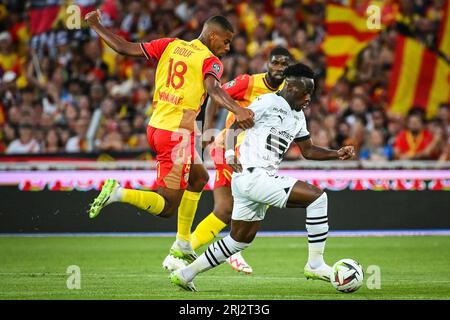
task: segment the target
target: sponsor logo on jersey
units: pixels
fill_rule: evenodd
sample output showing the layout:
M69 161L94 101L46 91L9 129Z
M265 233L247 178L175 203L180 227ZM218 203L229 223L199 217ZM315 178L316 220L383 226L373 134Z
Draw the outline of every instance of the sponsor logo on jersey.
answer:
M289 133L285 131L278 131L276 128L272 127L270 129L270 133L274 135L276 135L281 138L284 138L289 140L293 140L294 138L294 136Z
M289 140L293 140L294 138L294 136L289 133L285 131L281 131L277 133L279 134L278 135L281 137L283 137Z
M286 115L288 114L286 110L284 110L281 108L273 107L272 110L278 113L280 113Z

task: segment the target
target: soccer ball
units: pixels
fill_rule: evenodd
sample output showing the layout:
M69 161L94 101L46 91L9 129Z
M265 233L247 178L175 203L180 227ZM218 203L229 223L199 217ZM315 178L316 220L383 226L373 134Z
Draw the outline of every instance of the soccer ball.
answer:
M332 268L331 275L331 283L336 290L347 293L353 292L359 289L363 283L364 273L361 265L356 261L352 259L341 259L334 264Z

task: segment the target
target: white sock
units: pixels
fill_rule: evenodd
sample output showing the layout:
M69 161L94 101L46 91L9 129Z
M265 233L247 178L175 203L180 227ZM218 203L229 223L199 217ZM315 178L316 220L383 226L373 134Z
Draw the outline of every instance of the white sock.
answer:
M306 227L308 235L308 246L309 250L308 263L310 267L314 269L321 266L324 262L323 255L327 237L328 229L329 231L327 212L327 196L325 192L306 208Z
M224 238L211 244L196 260L189 265L181 269L180 270L182 276L187 282L192 281L197 274L206 271L219 265L226 261L227 258L234 254L243 250L251 244L249 243L238 242L232 239L230 235L229 235Z
M173 244L183 251L191 251L192 249L190 242L176 238L175 244Z

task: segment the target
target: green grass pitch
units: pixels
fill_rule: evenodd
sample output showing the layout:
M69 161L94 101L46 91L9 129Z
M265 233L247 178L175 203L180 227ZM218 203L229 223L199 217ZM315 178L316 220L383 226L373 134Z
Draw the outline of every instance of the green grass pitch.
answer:
M226 264L198 276L195 282L200 292L196 293L182 291L169 282L167 272L162 269L161 264L173 240L167 237L0 237L0 299L201 299L264 300L276 299L450 299L450 237L440 236L402 237L352 237L348 238L332 237L328 239L325 257L329 265L342 258L354 258L364 266L366 281L371 275L366 272L369 265L376 265L380 267L381 289L369 289L365 282L359 291L350 294L338 293L329 283L304 279L302 271L307 258L307 242L305 237L259 237L243 254L254 269L254 275L248 276L236 273ZM70 265L79 265L81 273L81 289L68 290L66 283L69 276L66 271Z

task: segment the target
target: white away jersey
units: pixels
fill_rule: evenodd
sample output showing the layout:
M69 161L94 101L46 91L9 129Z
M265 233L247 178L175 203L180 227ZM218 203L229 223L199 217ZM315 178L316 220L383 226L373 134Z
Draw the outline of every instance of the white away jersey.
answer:
M255 123L254 127L246 130L245 135L239 148L239 159L244 169L251 167L256 167L263 168L272 173L276 173L282 160L283 156L294 139L307 139L309 135L303 111L293 111L285 99L275 93L269 93L260 96L255 99L248 108L252 110L255 115L254 119Z

